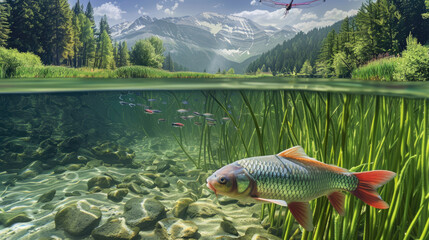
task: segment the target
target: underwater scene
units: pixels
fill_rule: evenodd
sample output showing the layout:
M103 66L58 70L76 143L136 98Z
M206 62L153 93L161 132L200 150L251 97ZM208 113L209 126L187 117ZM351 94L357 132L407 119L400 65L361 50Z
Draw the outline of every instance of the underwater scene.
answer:
M428 98L333 92L278 90L224 90L146 91L99 91L0 95L0 181L0 239L427 239L429 222L428 196L429 114ZM310 201L313 229L308 229L284 205L266 202L262 205L242 198L228 197L210 183L211 176L217 169L241 159L265 155L276 155L299 144L311 158L351 172L387 170L397 174L377 191L387 204L387 209L378 209L370 206L351 193L346 192L341 217L336 211L338 205L331 205L325 196ZM306 190L289 183L284 191L302 193ZM256 171L276 171L263 164L256 164ZM258 179L259 192L263 187Z

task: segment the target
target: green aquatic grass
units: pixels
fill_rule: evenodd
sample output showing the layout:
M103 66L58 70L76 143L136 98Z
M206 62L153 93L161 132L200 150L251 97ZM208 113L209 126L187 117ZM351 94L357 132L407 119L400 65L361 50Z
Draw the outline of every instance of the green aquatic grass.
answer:
M352 79L367 80L390 81L394 81L394 72L398 65L399 58L393 57L391 58L383 59L374 61L356 69L352 73Z
M115 71L109 70L105 70L85 68L73 68L58 66L40 66L38 67L18 67L15 74L12 76L15 78L109 78L116 77Z
M427 99L409 99L392 97L327 93L281 91L243 91L233 94L227 92L218 91L202 94L214 100L206 102L206 109L212 111L215 115L222 114L231 118L230 122L220 127L203 129L200 151L208 159L199 163L202 168L214 170L219 167L245 157L274 154L293 146L302 145L308 155L328 164L333 164L353 171L388 170L398 173L395 179L379 189L379 193L390 206L388 210L381 210L370 207L347 192L345 201L346 216L340 217L331 206L326 196L311 201L315 230L309 233L296 227L295 219L286 209L272 204L263 206L261 210L261 218L269 217L272 228L280 231L283 239L297 238L304 239L427 239L429 232L428 178L429 168L427 161L429 154L428 138L429 114ZM232 104L234 108L229 113L228 104Z

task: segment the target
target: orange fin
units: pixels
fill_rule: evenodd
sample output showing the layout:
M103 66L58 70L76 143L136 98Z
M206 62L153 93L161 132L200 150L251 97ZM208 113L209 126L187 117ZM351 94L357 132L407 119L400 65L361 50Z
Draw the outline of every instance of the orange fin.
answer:
M358 173L351 173L358 178L359 182L357 188L353 191L350 192L369 205L376 208L381 209L385 209L390 208L388 204L382 200L376 190L378 188L386 183L396 176L396 173L390 171L380 170L371 171Z
M310 206L308 202L293 202L288 204L288 206L289 210L297 221L305 230L309 231L313 231L313 221L312 212L310 208Z
M258 201L269 202L267 203L272 203L282 206L286 206L284 207L288 206L286 202L283 200L268 199L260 198L252 198Z
M313 158L309 157L301 146L297 146L290 148L276 155L281 157L295 160L303 164L317 167L322 168L333 171L340 172L348 172L347 170L340 167L323 163Z
M327 196L331 204L334 208L339 214L340 216L344 216L345 214L344 204L345 202L345 195L341 192L334 192Z

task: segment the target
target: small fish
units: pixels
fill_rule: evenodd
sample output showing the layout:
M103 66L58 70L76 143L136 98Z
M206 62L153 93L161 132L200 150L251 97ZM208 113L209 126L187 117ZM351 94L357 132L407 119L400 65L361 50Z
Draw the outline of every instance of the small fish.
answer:
M140 104L142 103L137 103L138 106L143 107L146 105Z
M153 109L153 111L152 109L153 113L162 113L162 111L161 110Z
M313 231L313 221L309 201L326 195L334 208L342 217L345 213L344 205L345 195L341 191L348 191L369 205L379 209L386 209L390 206L383 201L377 192L377 188L383 185L395 177L396 173L390 171L380 170L365 172L353 173L339 167L320 162L306 155L302 147L295 146L276 155L253 157L240 160L221 168L207 179L207 186L217 194L221 194L230 197L251 202L270 203L286 206L298 222L308 231Z
M195 125L200 126L203 124L200 122L194 122Z
M196 116L192 115L189 115L188 114L187 119L192 119Z
M134 102L136 100L133 98L129 98L129 101Z
M180 116L179 118L184 119L182 120L187 120L187 116Z
M122 93L119 97L119 98L122 102L124 100L122 96Z
M202 116L202 114L198 112L194 112L192 113L196 116Z
M129 103L124 101L120 101L118 102L122 105L128 105Z
M210 126L215 126L216 124L216 123L211 121L207 121L207 125Z
M133 103L129 103L130 108L131 107L135 107L137 105Z
M210 118L206 118L207 121L216 122L216 119Z
M172 123L172 126L175 127L180 127L180 128L184 126L184 124L182 123Z
M203 115L203 116L207 117L211 117L214 115L210 113L205 113L201 115Z
M227 121L232 120L228 117L223 117L222 119L223 121Z
M156 99L148 99L149 102L153 102L157 100Z
M189 111L185 109L178 109L177 112L182 113L186 113Z
M153 114L154 112L150 109L144 109L145 111L145 113L149 114Z
M167 120L163 118L159 118L161 119L158 119L158 124L161 122L165 122Z
M190 103L189 102L185 100L184 101L183 99L182 104L186 105Z

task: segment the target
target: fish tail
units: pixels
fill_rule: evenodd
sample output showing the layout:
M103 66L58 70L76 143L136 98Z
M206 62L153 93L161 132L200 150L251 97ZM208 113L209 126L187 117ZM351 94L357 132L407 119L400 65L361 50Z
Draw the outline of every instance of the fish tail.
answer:
M378 188L386 183L396 176L396 173L390 171L380 170L371 171L358 173L351 173L356 176L359 182L357 188L353 191L350 192L369 205L376 208L381 209L385 209L389 208L389 204L382 200L381 196L377 192L377 188Z

